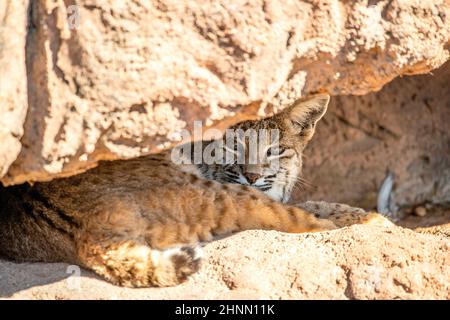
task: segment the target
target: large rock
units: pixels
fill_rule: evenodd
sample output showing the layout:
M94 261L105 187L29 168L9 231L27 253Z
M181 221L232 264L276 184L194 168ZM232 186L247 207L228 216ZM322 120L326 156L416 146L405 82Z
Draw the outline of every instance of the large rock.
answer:
M179 138L180 130L192 128L193 120L201 120L208 125L222 126L247 117L263 116L279 109L303 94L325 90L333 94L364 94L378 89L398 75L425 73L439 66L449 58L450 8L448 1L400 1L264 1L154 1L138 2L105 0L75 1L69 7L64 0L37 0L31 2L31 18L27 41L29 104L20 154L1 181L6 185L74 174L96 165L98 160L132 157L166 148ZM19 147L17 140L21 133L21 121L17 122L5 132L9 147L0 154L2 173L16 156ZM21 22L26 18L22 4L7 0L6 8L18 8L14 13ZM14 59L11 66L23 66L23 60L11 49L8 53ZM24 41L20 28L7 35ZM21 103L8 102L7 108L21 108ZM12 86L20 86L20 81L13 81ZM265 106L270 102L275 108Z
M398 227L387 228L363 225L349 227L329 232L297 235L270 231L247 231L205 245L205 259L200 271L186 283L177 287L165 288L133 289L116 287L105 282L89 272L82 271L80 278L72 275L80 275L77 267L64 264L16 264L9 262L0 262L0 297L43 299L210 299L214 298L225 299L402 299L450 299L450 239L444 236L422 234Z
M15 161L21 149L20 139L23 134L23 125L27 110L27 84L25 50L27 23L27 16L28 0L2 0L0 3L0 178L7 172L12 162Z

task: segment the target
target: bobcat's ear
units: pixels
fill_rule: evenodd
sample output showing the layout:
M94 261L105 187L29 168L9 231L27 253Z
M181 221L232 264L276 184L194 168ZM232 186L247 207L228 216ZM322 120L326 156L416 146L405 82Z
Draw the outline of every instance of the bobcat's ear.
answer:
M318 94L307 99L297 100L287 111L287 117L295 134L299 136L306 141L310 140L314 134L316 123L322 118L326 111L331 97L327 94Z

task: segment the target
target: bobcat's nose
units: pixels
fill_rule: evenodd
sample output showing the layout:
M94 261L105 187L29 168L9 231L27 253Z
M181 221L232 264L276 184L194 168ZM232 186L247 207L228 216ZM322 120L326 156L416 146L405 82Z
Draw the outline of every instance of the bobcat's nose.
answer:
M252 173L245 173L243 174L246 179L250 184L254 184L261 176L260 174Z

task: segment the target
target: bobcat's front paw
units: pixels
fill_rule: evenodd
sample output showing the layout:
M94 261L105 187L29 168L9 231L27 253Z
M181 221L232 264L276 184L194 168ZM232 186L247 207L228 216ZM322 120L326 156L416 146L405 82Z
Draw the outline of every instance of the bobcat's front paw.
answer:
M352 207L344 204L336 203L330 203L322 201L307 201L309 202L295 204L297 206L311 212L317 217L330 220L338 227L344 227L356 224L363 224L383 226L388 227L396 225L383 215L373 212L367 212L360 208Z

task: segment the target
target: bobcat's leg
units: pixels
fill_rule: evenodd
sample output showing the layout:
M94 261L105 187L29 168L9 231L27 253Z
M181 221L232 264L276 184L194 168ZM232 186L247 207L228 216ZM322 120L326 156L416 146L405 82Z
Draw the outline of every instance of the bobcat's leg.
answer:
M373 212L367 212L360 208L352 207L345 204L335 203L331 203L320 201L308 201L308 202L296 204L297 207L302 208L310 212L312 212L316 215L333 221L338 227L343 227L358 224L363 224L383 226L389 227L396 225L386 217L380 214Z
M224 185L210 181L206 181L207 187L215 192L197 194L197 189L191 189L186 198L177 190L165 194L165 198L176 198L178 202L173 201L164 203L164 211L176 212L181 202L185 208L189 208L189 213L181 216L174 214L175 219L170 221L168 213L164 216L169 220L162 223L150 224L146 234L146 238L153 248L164 248L181 243L192 243L211 240L216 236L228 235L235 232L254 229L272 230L293 233L325 231L336 229L336 225L330 220L322 219L307 211L296 207L283 204L273 200L264 194L252 188L240 185Z
M273 200L260 192L244 186L239 186L239 188L244 188L246 192L239 192L235 195L226 193L218 193L217 198L221 204L218 209L219 213L216 217L216 223L212 230L214 234L225 234L231 232L253 229L259 229L274 230L291 233L314 232L332 230L337 228L333 222L327 219L323 219L316 215L301 208L284 204Z

